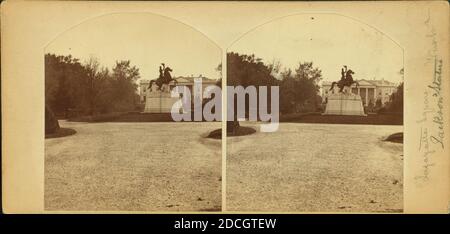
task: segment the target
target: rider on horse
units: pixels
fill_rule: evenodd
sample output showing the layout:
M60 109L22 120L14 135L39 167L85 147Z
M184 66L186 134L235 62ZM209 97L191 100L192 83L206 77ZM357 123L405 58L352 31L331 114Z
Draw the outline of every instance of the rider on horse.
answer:
M359 84L355 81L354 82L352 75L355 74L355 73L350 69L347 70L347 66L344 65L344 68L341 69L341 80L337 82L333 82L330 89L329 89L330 91L333 90L334 86L336 85L340 88L338 92L342 93L345 86L349 87L355 83L356 83L358 87Z
M150 82L149 87L150 88L155 82L158 87L158 90L161 90L163 86L163 84L168 84L172 81L176 81L175 82L177 81L173 79L170 73L170 72L174 71L169 67L165 67L165 64L163 63L162 62L160 67L159 65L159 75L158 79L155 80L157 81Z

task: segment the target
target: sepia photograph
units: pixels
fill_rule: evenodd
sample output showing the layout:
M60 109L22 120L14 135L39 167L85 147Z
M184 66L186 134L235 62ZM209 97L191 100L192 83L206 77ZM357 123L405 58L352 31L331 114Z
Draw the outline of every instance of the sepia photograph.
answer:
M379 214L402 217L394 214L449 213L449 146L449 120L449 5L447 1L329 1L325 2L227 1L5 1L0 4L1 41L2 143L2 214L91 214L119 214L118 221L126 214L148 214L152 217L138 215L147 227L178 231L266 230L280 231L298 225L301 217L316 227L318 223L309 218L323 215L333 223L348 222L352 228L356 214ZM107 218L106 226L117 221Z
M227 210L233 211L270 212L379 212L398 213L403 211L403 50L401 46L381 31L357 20L343 15L325 13L321 14L298 14L278 18L254 28L234 42L227 52L227 86L242 86L245 94L239 94L237 89L227 92L228 100L245 96L245 110L239 114L238 106L229 101L228 109L238 113L228 114L233 119L227 119ZM272 131L265 131L261 125L266 123L261 111L261 103L273 103L269 111L273 118L279 118L279 125ZM265 96L260 92L268 87L278 87Z
M193 89L195 81L200 83L203 90L210 86L220 87L222 50L217 45L196 29L170 18L148 13L115 13L89 19L63 32L46 46L45 51L45 210L60 211L206 211L221 211L221 141L207 136L213 131L221 128L220 121L205 121L187 118L182 121L173 121L171 110L181 97L173 94L174 88L178 86L189 88L191 103L195 98L207 99ZM190 103L175 110L190 117L194 112Z

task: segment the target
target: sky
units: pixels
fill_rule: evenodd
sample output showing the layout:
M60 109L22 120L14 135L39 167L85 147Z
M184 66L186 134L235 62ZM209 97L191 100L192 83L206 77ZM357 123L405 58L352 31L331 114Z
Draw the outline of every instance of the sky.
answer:
M340 80L341 65L346 65L355 72L354 79L384 79L397 83L401 82L400 70L403 66L403 50L384 34L365 24L350 18L334 14L301 14L276 19L249 31L232 44L228 51L250 54L254 54L265 62L270 63L275 60L280 61L283 67L295 69L299 62L311 61L322 70L323 80L330 81ZM82 61L86 61L91 57L96 57L102 65L112 68L116 60L129 60L140 69L141 79L154 79L158 77L158 67L162 61L173 69L172 76L179 76L202 75L216 80L221 75L215 70L222 58L222 51L217 45L200 32L178 21L153 14L133 12L107 15L88 20L64 32L55 39L46 47L45 52L66 55L70 54Z
M128 60L140 70L141 79L156 79L159 75L159 66L162 62L173 69L172 76L196 76L200 75L213 79L219 79L221 74L214 69L221 63L222 55L221 49L204 35L190 27L177 21L157 15L144 13L122 13L103 16L88 20L62 33L46 47L45 52L61 55L71 55L83 62L87 61L91 56L97 58L102 66L112 68L117 60Z
M297 67L299 62L307 62L312 61L315 66L321 68L324 81L336 81L340 79L340 69L345 64L356 73L352 76L356 79L384 79L396 83L402 82L402 77L399 73L403 66L403 50L386 35L367 25L348 17L334 14L302 14L279 18L255 28L244 35L238 40L233 43L227 52L231 51L246 54L254 54L266 63L270 63L274 61L280 61L282 68L289 68L293 70Z

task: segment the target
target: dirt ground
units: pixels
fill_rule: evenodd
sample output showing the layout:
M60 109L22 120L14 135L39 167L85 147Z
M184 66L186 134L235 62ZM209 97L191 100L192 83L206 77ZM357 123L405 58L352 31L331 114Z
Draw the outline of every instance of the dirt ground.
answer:
M219 211L221 207L221 144L218 140L202 138L204 135L215 129L220 128L221 123L80 123L60 121L61 127L71 128L77 131L75 135L59 138L45 140L45 210L92 211L201 211Z
M227 210L232 211L327 212L401 212L403 208L403 144L382 141L381 139L393 133L403 131L403 126L316 124L290 123L281 123L278 131L273 133L264 133L259 131L259 124L246 122L241 125L257 128L258 132L252 135L240 137L231 137L227 139Z
M150 211L219 211L221 207L221 141L202 137L211 131L220 127L220 123L78 123L61 121L61 127L74 128L78 132L71 136L45 140L45 210ZM400 212L403 207L403 144L383 142L381 138L403 130L402 126L281 123L279 131L272 133L259 132L246 136L228 138L227 173L227 211L358 212ZM257 123L242 123L243 126L250 126L260 130Z

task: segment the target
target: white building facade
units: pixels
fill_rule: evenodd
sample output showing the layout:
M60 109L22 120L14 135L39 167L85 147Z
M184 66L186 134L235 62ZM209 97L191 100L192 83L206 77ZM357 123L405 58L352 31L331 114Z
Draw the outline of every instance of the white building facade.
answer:
M388 102L389 102L391 94L395 92L397 88L398 84L389 81L383 80L369 80L362 79L357 81L360 87L358 87L354 83L351 88L352 93L360 95L364 106L376 105L377 100L381 100L382 107ZM340 90L336 85L333 90L329 90L331 87L332 82L324 81L322 83L322 99L325 103L329 94L338 92Z

